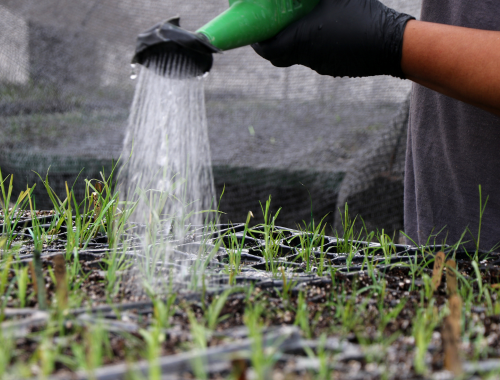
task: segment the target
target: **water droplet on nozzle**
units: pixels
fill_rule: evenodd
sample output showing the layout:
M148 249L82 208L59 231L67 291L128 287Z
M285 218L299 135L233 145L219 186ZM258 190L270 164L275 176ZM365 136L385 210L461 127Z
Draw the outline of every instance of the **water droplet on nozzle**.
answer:
M198 76L197 75L197 79L201 80L207 77L208 77L209 73L208 71L203 74Z

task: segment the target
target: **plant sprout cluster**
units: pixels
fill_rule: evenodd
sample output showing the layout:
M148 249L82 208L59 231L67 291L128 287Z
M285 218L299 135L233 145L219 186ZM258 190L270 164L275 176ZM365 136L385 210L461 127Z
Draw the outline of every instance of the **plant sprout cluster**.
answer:
M166 374L178 379L301 379L360 378L373 379L498 377L500 370L500 256L494 252L466 251L461 243L450 246L430 239L425 247L399 245L383 231L357 230L347 208L342 218L344 229L329 237L324 220L304 222L295 229L278 227L279 213L270 213L270 198L262 207L264 223L252 226L252 212L244 223L224 226L213 223L192 229L185 241L175 243L169 264L148 256L148 251L139 251L133 223L128 222L137 204L120 200L113 175L86 182L86 198L78 201L69 185L63 200L52 191L47 177L40 178L54 206L50 211L38 211L31 187L16 197L12 193L12 176L3 177L0 171L1 202L0 273L0 379L42 378L129 379L163 379ZM453 297L460 300L458 318L458 341L450 345L445 338L445 326L455 312ZM436 275L437 251L443 251L447 261ZM450 365L450 347L458 351ZM174 271L184 272L184 277L172 276ZM456 290L448 281L456 278Z

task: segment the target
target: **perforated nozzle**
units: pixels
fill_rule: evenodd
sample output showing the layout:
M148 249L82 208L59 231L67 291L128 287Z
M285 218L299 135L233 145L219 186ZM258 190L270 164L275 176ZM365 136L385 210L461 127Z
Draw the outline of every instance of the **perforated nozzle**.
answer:
M185 30L180 27L180 18L176 17L155 25L138 36L135 54L131 63L138 63L146 67L151 68L161 75L172 77L189 77L201 75L207 72L211 69L213 61L213 54L221 51L207 41L209 40L201 33L195 33Z

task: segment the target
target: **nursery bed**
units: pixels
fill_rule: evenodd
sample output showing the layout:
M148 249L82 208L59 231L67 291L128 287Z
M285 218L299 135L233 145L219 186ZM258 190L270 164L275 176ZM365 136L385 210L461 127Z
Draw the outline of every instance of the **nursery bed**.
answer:
M248 377L280 379L307 378L378 379L454 378L453 373L445 370L442 331L444 319L449 312L449 292L444 269L441 283L435 291L429 290L436 252L441 251L456 262L459 290L463 303L459 349L461 370L466 378L500 374L500 309L498 294L500 275L500 255L496 253L474 252L470 254L455 247L439 246L418 247L342 239L314 234L274 226L267 230L261 226L249 229L243 225L218 225L218 233L205 233L195 230L186 241L174 243L165 282L178 272L167 293L152 295L142 291L134 264L142 259L132 238L130 247L121 251L124 264L115 271L116 287L109 287L112 255L105 236L99 233L76 253L66 251L64 227L44 245L40 255L48 302L48 309L40 311L29 267L34 258L33 246L28 229L33 221L29 212L18 222L17 250L3 250L1 273L3 277L2 347L5 358L5 378L31 377L117 379L140 378L243 378ZM56 257L64 259L68 281L68 304L64 309L58 306L54 273ZM196 286L192 285L193 273L185 273L197 261L205 261L206 268ZM23 270L27 272L26 299L21 303L20 280ZM39 224L49 225L54 212L38 212ZM241 262L236 271L233 265L235 246ZM275 255L271 260L265 252L275 243Z

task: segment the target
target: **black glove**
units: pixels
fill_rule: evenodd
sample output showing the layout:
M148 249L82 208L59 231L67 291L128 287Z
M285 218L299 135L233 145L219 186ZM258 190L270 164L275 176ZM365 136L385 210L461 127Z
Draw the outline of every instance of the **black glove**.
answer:
M257 53L277 67L287 67L298 63L311 68L320 74L338 77L344 76L359 77L387 74L404 79L401 63L403 35L407 22L415 17L398 12L385 6L377 0L320 0L315 9L307 15L293 23L271 39L251 46Z

